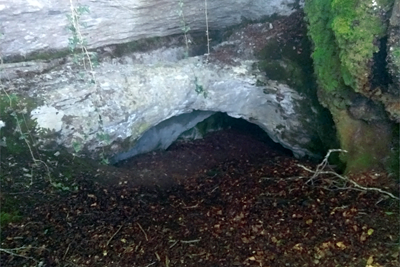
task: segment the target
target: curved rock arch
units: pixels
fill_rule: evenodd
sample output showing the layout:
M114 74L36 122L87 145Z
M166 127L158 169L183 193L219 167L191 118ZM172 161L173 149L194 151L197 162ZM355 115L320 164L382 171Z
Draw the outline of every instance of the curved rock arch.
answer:
M102 152L109 158L129 152L146 132L168 119L197 110L205 111L211 114L215 112L224 112L235 118L242 118L261 127L274 141L293 151L296 156L316 156L307 147L316 134L315 130L305 125L310 115L302 112L301 106L309 105L309 101L284 84L268 81L259 86L259 80L264 78L253 68L254 60L242 61L235 66L221 66L215 63L208 63L201 56L179 60L168 60L151 64L140 64L127 59L119 64L103 63L96 69L97 80L95 86L81 78L78 70L56 73L51 77L44 75L39 86L30 91L46 102L44 106L39 107L32 112L32 117L37 120L39 128L49 129L57 133L57 143L71 149L74 143L79 142L92 157L96 157ZM57 84L53 79L54 75L62 78ZM46 137L41 140L46 143ZM100 136L107 136L106 140Z

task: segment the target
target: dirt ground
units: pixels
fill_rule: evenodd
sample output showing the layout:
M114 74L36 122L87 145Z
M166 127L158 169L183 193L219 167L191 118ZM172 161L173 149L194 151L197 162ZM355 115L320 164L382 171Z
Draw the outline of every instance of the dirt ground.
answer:
M11 199L19 205L20 220L1 226L1 266L136 266L140 267L157 266L200 266L205 267L230 266L345 266L382 267L399 266L399 203L377 193L338 188L347 184L338 184L334 177L323 176L310 180L312 174L297 165L299 164L315 170L316 164L295 159L290 153L271 143L262 141L257 137L235 130L225 130L207 135L203 140L175 143L166 151L159 151L136 157L116 165L83 170L64 179L63 186L55 189L43 175L42 179L35 177L30 187L20 187L20 180L25 172L14 165L12 157L2 158L3 177L1 186L2 200ZM64 163L60 159L58 167Z

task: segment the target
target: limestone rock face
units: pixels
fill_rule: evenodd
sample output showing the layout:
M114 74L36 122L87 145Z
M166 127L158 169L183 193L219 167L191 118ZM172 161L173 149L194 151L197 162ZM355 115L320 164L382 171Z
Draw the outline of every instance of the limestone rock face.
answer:
M68 28L72 26L68 18L74 15L78 15L79 30L89 49L115 44L125 43L146 38L167 36L182 33L183 20L191 32L206 31L205 8L204 1L200 0L192 1L182 1L184 5L180 6L178 0L135 0L101 1L82 0L78 3L74 1L54 0L38 0L32 1L15 0L11 1L2 1L0 5L0 31L1 35L0 48L3 59L18 56L24 57L33 53L66 50L68 46L68 40L74 36ZM288 15L294 11L292 7L296 0L219 0L217 1L208 1L208 22L210 30L221 29L238 24L245 18L251 20L257 20L274 14L281 15Z
M182 17L179 11L179 1L129 1L123 0L115 2L82 0L79 5L87 6L90 12L80 14L79 22L87 26L80 28L88 48L99 48L111 51L111 57L103 56L98 66L91 68L87 63L78 65L70 58L25 62L8 63L1 65L1 76L5 90L11 92L16 88L19 94L38 105L29 115L36 121L40 148L56 149L60 146L95 158L108 158L115 162L137 154L168 147L179 135L216 112L223 112L234 118L242 118L261 127L274 141L293 151L296 156L315 156L315 140L320 140L315 118L320 108L307 95L298 91L294 80L301 68L287 61L277 62L279 69L290 67L289 78L268 78L260 68L256 54L260 54L265 41L283 37L278 31L285 28L285 23L258 23L247 27L247 31L238 31L228 40L212 47L211 55L189 56L187 47L172 39L186 36L169 37L174 34L182 33ZM0 6L0 19L3 23L1 49L6 59L44 51L61 51L67 49L70 32L65 30L71 10L68 1L39 0L35 1L14 1ZM219 29L239 23L243 17L255 19L274 14L289 15L296 0L243 0L231 1L221 0L208 3L209 29ZM113 47L108 44L118 44L158 36L168 36L174 45L161 45L143 52L126 53L121 57L113 55ZM186 25L191 28L189 33L206 30L203 1L191 1L182 5ZM290 51L295 51L296 47L289 45ZM191 43L189 48L195 50L195 44ZM294 23L286 22L294 27Z
M257 72L253 68L254 60L243 61L237 66L223 66L205 61L203 57L194 57L180 60L162 61L150 64L145 64L126 59L130 63L103 63L95 69L96 84L91 83L92 76L88 74L82 76L82 70L67 64L60 69L35 77L28 92L29 96L44 104L32 111L31 116L36 119L39 129L43 129L55 135L48 134L40 137L44 147L48 144L54 144L54 140L73 151L74 144L79 143L93 158L102 153L108 157L114 157L130 150L144 133L160 123L172 117L198 110L210 112L203 119L215 112L225 112L232 117L245 119L260 126L275 141L290 149L298 156L313 155L306 147L317 133L307 130L304 126L305 118L309 118L309 114L302 113L296 108L310 102L286 85L271 81L261 87L257 85ZM172 129L181 133L193 126L187 121L187 127L176 127ZM142 58L137 53L134 58ZM127 158L123 156L116 159ZM161 49L164 54L166 49Z

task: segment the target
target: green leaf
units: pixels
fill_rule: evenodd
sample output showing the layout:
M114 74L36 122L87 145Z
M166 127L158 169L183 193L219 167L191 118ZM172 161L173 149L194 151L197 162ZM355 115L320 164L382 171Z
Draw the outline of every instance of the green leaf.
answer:
M368 229L368 232L367 233L369 236L373 234L374 230L372 229Z
M75 141L72 143L75 153L79 153L77 152L81 151L82 147L81 143Z

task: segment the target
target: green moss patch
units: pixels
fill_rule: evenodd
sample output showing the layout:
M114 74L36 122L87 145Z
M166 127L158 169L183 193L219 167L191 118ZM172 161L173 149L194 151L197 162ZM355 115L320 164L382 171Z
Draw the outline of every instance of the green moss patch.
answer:
M309 24L308 33L314 44L314 52L311 54L314 62L314 68L320 88L329 92L343 88L340 70L339 50L335 43L335 36L331 26L331 14L330 0L326 0L322 1L308 1L304 8L307 18Z
M0 212L0 225L4 226L11 222L16 222L20 221L22 217L18 215L15 213Z
M22 218L19 211L18 210L19 200L15 199L17 198L7 197L7 198L1 195L0 197L1 199L1 205L0 220L0 224L2 227L7 225L8 223L13 222L17 222L21 220Z
M379 51L378 40L386 35L387 25L378 14L379 10L389 10L394 1L377 1L381 9L374 7L373 2L369 2L357 0L313 0L306 3L305 10L309 24L309 34L314 44L314 51L312 55L314 62L314 68L321 89L330 92L339 93L350 88L356 92L366 93L369 89L369 77L370 77L373 54Z
M361 92L369 89L368 83L369 75L371 71L371 62L374 53L379 52L377 41L386 34L387 24L382 21L378 15L378 10L371 2L356 0L333 0L331 3L331 28L334 34L336 43L340 51L339 56L341 64L341 73L343 80L346 85L351 87L357 92Z

